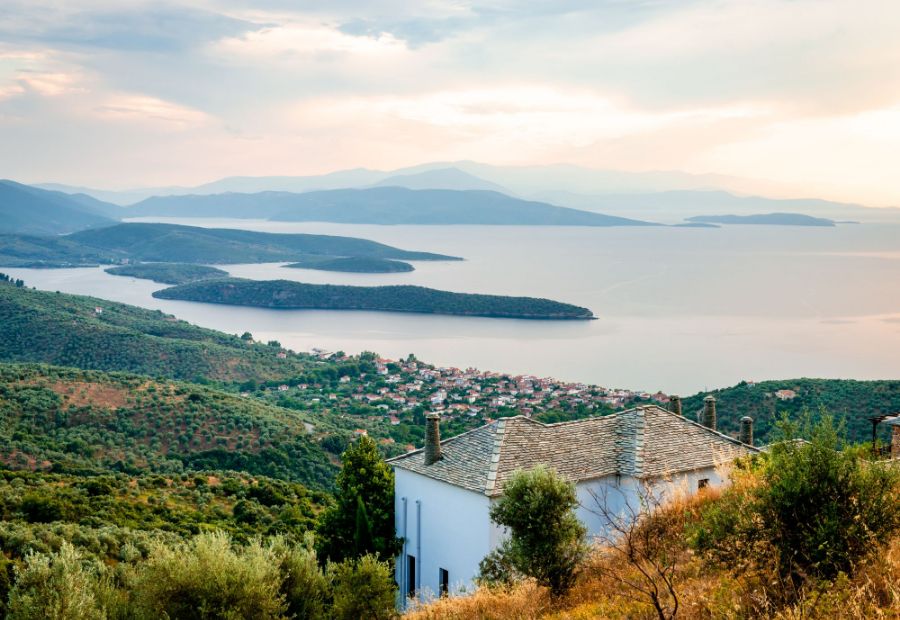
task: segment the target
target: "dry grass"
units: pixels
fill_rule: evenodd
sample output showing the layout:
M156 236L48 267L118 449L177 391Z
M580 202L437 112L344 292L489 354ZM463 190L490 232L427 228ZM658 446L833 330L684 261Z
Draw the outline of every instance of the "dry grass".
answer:
M749 577L739 576L709 566L684 545L678 554L676 580L680 603L676 618L688 620L771 618L779 620L900 619L900 538L896 538L857 570L853 578L841 577L833 583L821 584L816 590L805 593L799 605L770 614L758 611L766 607L762 588ZM407 613L403 620L576 620L599 619L622 620L658 618L650 602L622 585L622 578L637 578L636 569L623 567L621 561L598 548L587 563L576 584L565 598L552 605L546 590L528 581L509 589L479 589L468 596L442 599ZM664 510L667 516L662 520L677 524L679 520L670 518L674 513L689 519L695 518L704 503L715 500L714 494L678 501Z

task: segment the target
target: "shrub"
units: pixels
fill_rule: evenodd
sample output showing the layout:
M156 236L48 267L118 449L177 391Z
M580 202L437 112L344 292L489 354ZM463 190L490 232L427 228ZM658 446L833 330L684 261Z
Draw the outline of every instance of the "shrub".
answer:
M370 620L383 620L395 617L395 603L396 589L390 564L379 560L374 556L369 554L357 559L347 559L341 563L328 563L327 574L332 584L332 617L336 620L357 620L363 618Z
M272 548L255 542L236 550L226 534L216 532L197 536L189 542L171 546L157 545L137 575L133 592L136 615L141 618L194 618L198 619L229 618L281 618L285 607L280 588L279 562Z
M311 536L307 536L303 546L287 546L282 539L275 542L274 547L280 558L280 572L282 577L281 592L287 606L287 615L292 618L311 620L325 619L325 606L329 597L329 583L318 564L316 554L313 548Z
M809 442L793 441L797 428L783 421L781 427L785 440L774 445L765 459L747 474L738 477L735 485L724 493L721 501L710 505L694 535L694 545L709 557L742 572L752 571L770 578L762 580L777 583L782 603L794 600L801 588L820 579L832 580L842 573L852 574L858 563L900 529L899 490L900 472L895 468L860 458L858 451L844 450L840 430L825 414L819 423L808 428Z
M70 544L65 542L57 553L31 553L26 556L23 567L16 567L16 583L10 592L6 618L13 620L93 620L107 617L97 599L98 576L96 567L86 566L80 553Z

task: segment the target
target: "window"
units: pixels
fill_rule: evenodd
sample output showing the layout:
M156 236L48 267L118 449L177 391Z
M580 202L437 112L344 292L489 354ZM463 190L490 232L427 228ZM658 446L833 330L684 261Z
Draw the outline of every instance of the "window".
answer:
M416 558L411 555L407 555L407 596L414 597L416 590Z
M699 479L698 482L698 490L704 489L708 487L709 485L709 481L708 477L703 479Z
M446 569L440 568L439 571L439 593L441 597L447 596L449 592L449 573Z

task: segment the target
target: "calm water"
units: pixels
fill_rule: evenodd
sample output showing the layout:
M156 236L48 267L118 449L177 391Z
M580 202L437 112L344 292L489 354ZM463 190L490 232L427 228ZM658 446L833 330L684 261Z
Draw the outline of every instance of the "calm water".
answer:
M585 322L545 322L348 311L289 311L233 307L152 299L151 292L164 286L139 279L110 276L98 268L61 270L2 269L38 288L85 294L169 312L194 323L232 333L252 332L258 339L275 339L298 351L315 347L352 352L371 350L393 358L411 353L437 364L556 376L611 386L685 393L733 384L741 380L791 377L900 378L900 225L859 225L828 228L734 227L722 229L426 226L390 227L235 220L155 219L193 225L240 228L277 232L309 232L362 237L405 248L464 256L466 262L418 263L414 273L373 275L287 269L275 264L225 266L233 276L258 279L289 279L317 283L362 284L418 284L446 290L546 297L591 308L600 320Z

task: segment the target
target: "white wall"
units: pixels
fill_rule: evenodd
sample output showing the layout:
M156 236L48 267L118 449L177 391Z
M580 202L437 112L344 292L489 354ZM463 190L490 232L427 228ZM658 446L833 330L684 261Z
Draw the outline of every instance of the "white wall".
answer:
M450 594L471 590L481 560L504 540L505 530L490 522L489 511L491 500L487 496L399 468L395 468L395 508L397 535L406 540L403 552L397 563L397 578L402 596L406 595L406 578L407 554L416 557L417 581L420 599L425 600L439 593L439 568L449 570ZM631 477L608 476L580 483L575 487L580 504L575 513L586 526L590 539L608 531L608 522L598 515L595 496L606 501L609 509L624 514L627 505L636 513L640 511L640 498L644 491L639 482ZM725 483L715 467L680 474L669 480L656 480L650 485L651 492L664 502L679 492L695 493L700 479L707 479L712 488ZM421 542L417 536L421 530Z
M652 496L661 504L679 495L696 493L700 479L707 479L710 487L719 487L727 482L713 466L679 474L669 479L657 479L645 484L630 476L609 476L582 482L576 485L576 491L579 503L576 513L578 517L587 528L589 538L608 533L609 525L597 503L603 503L610 513L623 516L638 515L642 512L642 497L645 504L648 496Z
M417 583L422 597L436 596L439 591L439 569L444 567L449 573L450 594L471 589L480 562L491 549L491 524L489 516L489 500L486 496L395 467L395 488L396 526L398 536L404 537L403 499L406 498L406 544L397 564L397 579L401 587L401 593L405 594L407 580L405 572L407 554L415 557L418 575ZM421 542L417 534L421 530Z

